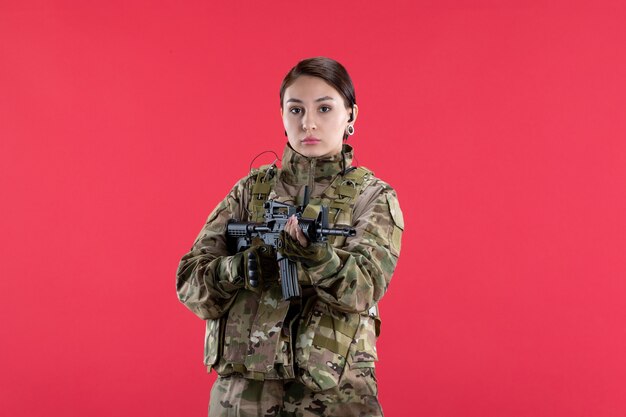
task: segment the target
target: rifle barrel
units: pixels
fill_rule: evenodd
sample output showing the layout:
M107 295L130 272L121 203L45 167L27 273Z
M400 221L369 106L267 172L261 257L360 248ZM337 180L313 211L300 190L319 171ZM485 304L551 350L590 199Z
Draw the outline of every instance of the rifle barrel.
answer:
M344 227L346 228L323 228L321 231L322 235L339 236L341 236L352 237L356 235L356 231L354 228L348 227Z

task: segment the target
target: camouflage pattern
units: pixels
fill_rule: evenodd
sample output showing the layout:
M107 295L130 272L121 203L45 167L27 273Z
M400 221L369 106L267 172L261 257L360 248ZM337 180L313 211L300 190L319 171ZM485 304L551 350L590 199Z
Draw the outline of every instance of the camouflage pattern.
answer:
M338 391L355 385L350 376L355 373L372 375L377 356L375 345L380 325L376 305L387 289L401 249L401 238L404 227L402 215L394 189L362 167L340 175L344 167L351 167L352 149L344 144L344 154L321 158L307 158L295 152L287 145L282 158L283 168L270 177L267 170L256 171L237 182L231 191L209 216L190 252L183 256L177 272L177 290L179 299L199 317L206 320L205 365L223 377L232 376L252 385L254 379L261 384L290 383L308 397L316 392L315 401L323 403L322 398L338 398ZM229 254L224 235L228 220L259 221L258 205L267 199L301 205L304 185L310 186L310 204L331 206L331 226L350 225L356 229L356 237L333 239L318 262L298 262L298 277L303 293L302 300L282 301L278 275L268 279L272 282L259 293L246 290L241 255ZM219 398L212 398L212 404L229 396L216 386ZM353 415L329 413L312 415ZM373 377L368 386L376 386Z
M280 238L282 245L279 249L279 252L293 261L300 262L304 266L309 267L319 265L328 261L332 256L333 249L328 242L318 242L310 244L306 247L302 246L298 241L294 239L287 233L283 231L280 235Z
M323 392L315 392L294 380L275 380L259 381L247 379L235 374L218 378L212 387L209 408L209 417L310 417L316 416L353 417L376 417L384 415L377 399L377 386L374 368L353 368L346 371L340 385Z

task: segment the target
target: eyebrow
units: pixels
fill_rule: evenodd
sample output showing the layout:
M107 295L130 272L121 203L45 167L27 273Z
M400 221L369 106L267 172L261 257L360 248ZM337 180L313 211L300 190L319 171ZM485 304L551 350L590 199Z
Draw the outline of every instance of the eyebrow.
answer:
M334 101L335 99L329 96L325 96L315 100L315 102L319 102L328 100L332 100ZM304 102L303 101L299 99L293 98L291 98L286 101L286 103L293 102L300 103Z

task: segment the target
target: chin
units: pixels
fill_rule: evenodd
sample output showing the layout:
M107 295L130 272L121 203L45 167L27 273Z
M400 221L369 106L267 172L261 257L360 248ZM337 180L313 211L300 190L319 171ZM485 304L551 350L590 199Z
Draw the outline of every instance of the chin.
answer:
M300 146L295 150L302 155L310 158L313 157L319 157L324 156L328 154L328 150L327 149L323 149L311 147L304 146Z
M314 158L325 156L327 153L328 152L312 150L306 150L306 149L299 153L307 157Z

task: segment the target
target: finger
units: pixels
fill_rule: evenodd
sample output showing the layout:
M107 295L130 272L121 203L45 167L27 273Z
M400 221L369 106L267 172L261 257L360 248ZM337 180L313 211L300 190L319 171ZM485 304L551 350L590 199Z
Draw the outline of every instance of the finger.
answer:
M301 227L297 227L297 239L302 247L307 247L309 242L300 228Z
M287 234L291 236L292 234L292 221L290 217L285 225L284 230Z
M298 238L297 226L293 227L292 227L290 231L290 235L292 239L297 240Z
M290 221L289 219L285 225L284 230L285 234L287 234L290 238L291 236L291 226Z
M297 225L297 221L293 215L289 218L288 222L289 230L288 232L291 238L296 239L297 239L297 231L298 227Z
M297 221L298 220L294 218L293 225L294 239L296 239L302 246L302 238L304 237L301 229Z
M293 226L294 234L294 238L298 241L300 245L304 247L308 246L308 242L305 236L296 219L294 218Z

